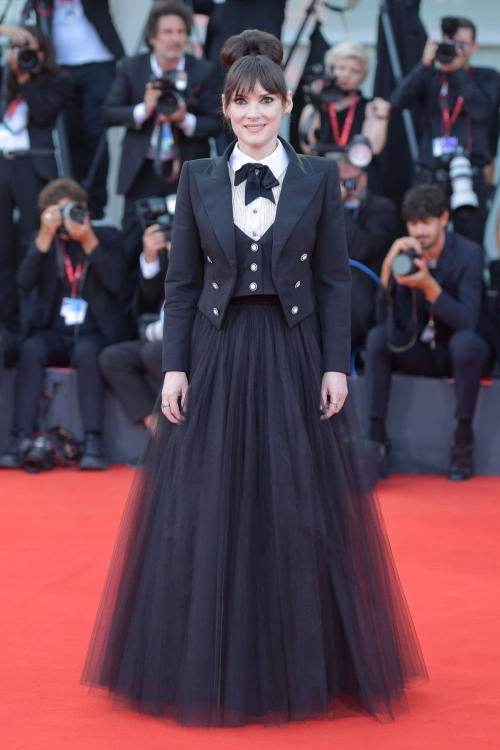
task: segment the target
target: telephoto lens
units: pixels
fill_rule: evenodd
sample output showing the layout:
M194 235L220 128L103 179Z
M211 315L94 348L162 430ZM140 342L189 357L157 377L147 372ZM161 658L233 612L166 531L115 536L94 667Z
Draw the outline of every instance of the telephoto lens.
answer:
M392 265L392 272L401 276L408 276L418 272L419 270L414 261L421 257L417 251L413 249L410 249L405 251L401 251L394 259Z

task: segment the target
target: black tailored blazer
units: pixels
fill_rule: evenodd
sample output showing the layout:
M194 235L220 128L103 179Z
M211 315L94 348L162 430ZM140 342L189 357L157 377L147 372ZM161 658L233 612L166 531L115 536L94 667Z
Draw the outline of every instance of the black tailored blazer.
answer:
M120 59L125 54L123 46L112 20L108 0L82 0L82 4L85 15L95 28L102 41L116 59ZM54 2L51 2L52 7Z
M154 117L150 118L137 128L133 116L134 106L144 100L145 85L152 79L150 60L150 52L146 54L122 60L118 68L117 74L103 106L104 119L107 126L126 126L127 130L122 146L122 154L118 179L118 193L127 194L141 168L150 142L154 124ZM189 89L193 92L192 99L187 102L187 110L197 116L196 130L191 138L178 129L178 143L182 161L207 157L210 152L208 138L218 135L222 127L221 117L218 110L219 105L215 91L216 83L213 64L205 60L200 60L186 54L185 63Z
M288 325L292 327L311 314L317 305L321 325L324 371L349 372L350 352L350 294L351 282L337 164L320 157L298 155L288 143L281 139L289 157L289 163L278 204L273 236L272 275ZM189 371L191 330L197 306L217 328L221 328L237 277L237 268L231 187L227 161L234 144L230 144L223 157L188 162L183 168L178 191L169 264L165 284L163 370ZM212 287L214 280L219 288Z
M82 297L88 302L100 330L110 344L122 339L124 335L122 311L120 307L118 293L123 283L126 270L126 263L122 246L122 234L114 227L93 227L99 243L88 258L90 262L83 290ZM35 245L35 232L24 257L17 271L16 280L20 288L26 292L37 289L36 303L30 312L28 324L28 336L33 330L49 328L59 280L56 257L55 245L53 244L47 253L40 252Z

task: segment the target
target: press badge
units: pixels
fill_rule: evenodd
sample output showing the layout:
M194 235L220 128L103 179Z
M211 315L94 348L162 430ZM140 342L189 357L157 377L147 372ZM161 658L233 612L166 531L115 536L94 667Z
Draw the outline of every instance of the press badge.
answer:
M433 319L429 319L419 339L424 343L429 344L431 349L435 349L436 345L435 337L436 339L435 323Z
M458 139L455 137L448 136L446 137L437 137L432 140L432 151L434 157L440 157L447 154L454 153L458 146Z
M84 323L88 307L88 303L84 299L73 297L64 297L62 302L60 314L64 318L66 326L81 325Z

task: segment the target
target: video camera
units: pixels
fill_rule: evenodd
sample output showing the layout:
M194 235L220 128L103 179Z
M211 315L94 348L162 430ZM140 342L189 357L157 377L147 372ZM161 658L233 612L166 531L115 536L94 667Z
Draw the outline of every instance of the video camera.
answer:
M172 194L166 197L147 197L136 201L136 209L143 232L150 226L155 224L159 224L167 242L171 240L174 212L175 214L176 195Z
M185 71L170 70L164 71L161 78L153 77L154 87L162 92L156 104L156 113L166 116L171 116L178 110L182 103L186 101L186 94L188 83L187 75Z

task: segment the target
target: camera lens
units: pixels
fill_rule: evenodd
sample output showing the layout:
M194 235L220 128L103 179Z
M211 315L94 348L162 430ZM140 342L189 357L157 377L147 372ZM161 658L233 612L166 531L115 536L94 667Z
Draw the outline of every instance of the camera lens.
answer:
M451 40L445 40L439 44L436 50L436 58L440 63L447 64L451 63L457 55L457 46L455 42Z
M39 58L37 52L36 52L27 46L25 46L18 49L17 61L19 66L22 70L26 72L30 72L39 66Z
M84 224L87 214L87 210L85 206L79 202L73 201L66 204L62 209L63 222L64 221L70 220L79 224Z
M392 272L401 276L407 276L417 272L418 269L414 262L415 258L419 257L415 251L412 250L408 251L402 251L395 257L392 263Z

